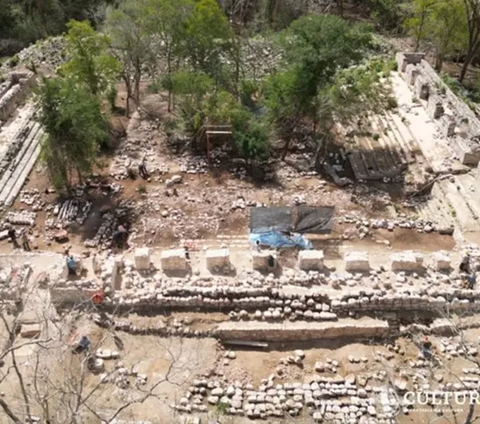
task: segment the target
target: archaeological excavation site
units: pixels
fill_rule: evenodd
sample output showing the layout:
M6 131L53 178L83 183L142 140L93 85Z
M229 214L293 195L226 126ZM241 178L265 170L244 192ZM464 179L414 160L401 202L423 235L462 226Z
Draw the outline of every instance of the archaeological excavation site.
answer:
M44 32L28 40L18 35L36 22L0 31L0 424L236 424L259 423L405 424L409 423L470 424L480 421L480 102L476 103L477 52L460 41L470 28L473 9L480 29L480 5L469 0L426 6L419 0L404 1L411 9L399 8L406 23L402 37L387 36L373 2L331 1L310 2L265 1L265 12L256 1L157 0L106 2L95 0L96 14L62 12L61 30L46 30L55 13L43 11ZM439 31L445 26L457 41L450 45ZM13 13L4 21L19 25Z

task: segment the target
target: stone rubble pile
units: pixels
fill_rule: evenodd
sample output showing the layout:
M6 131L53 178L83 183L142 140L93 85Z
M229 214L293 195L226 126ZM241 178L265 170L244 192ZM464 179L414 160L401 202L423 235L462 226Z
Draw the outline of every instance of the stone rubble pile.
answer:
M134 210L134 202L127 200L121 200L114 210L103 213L102 217L102 221L93 239L87 239L84 243L85 247L96 248L103 249L103 250L107 249L111 246L112 238L114 232L118 226L119 219L126 218L133 219L132 211Z
M73 199L74 200L67 200L54 206L52 212L55 217L56 217L56 221L52 218L49 227L60 225L67 224L75 222L81 225L84 223L87 218L91 208L92 202Z
M272 375L268 379L264 379L259 387L237 381L229 385L223 381L210 378L196 379L174 407L178 411L184 413L204 413L214 406L222 408L228 415L245 416L251 419L267 419L271 417L280 418L287 416L293 417L308 414L317 422L358 422L364 420L370 423L390 423L396 412L393 407L384 405L381 398L388 394L388 389L384 387L371 386L359 387L354 375L329 377L314 375L307 377L304 383L297 382L277 384L273 383L276 376Z
M30 189L26 189L21 191L18 198L19 202L31 207L32 211L37 212L42 210L46 206L46 202L42 198L40 193L38 189L34 188Z
M33 63L37 66L42 66L50 68L50 70L54 70L66 60L66 57L64 51L65 45L65 41L61 35L57 37L50 37L36 43L22 50L16 55L18 58L18 64L28 67ZM9 69L9 64L6 60L0 68L0 74L7 73Z
M389 231L393 231L397 228L408 229L412 229L422 233L429 233L440 230L441 228L431 221L426 221L416 217L408 217L404 214L400 218L394 219L367 219L352 215L348 215L338 218L337 222L342 223L354 224L360 233L368 234L371 229L385 229Z
M0 272L0 296L2 300L11 300L16 301L20 299L22 295L27 289L29 279L32 273L32 269L30 265L26 264L19 267L15 267L17 266L3 268Z
M6 222L14 225L18 225L35 226L35 222L37 214L36 212L22 211L14 212L12 211L7 213Z
M154 335L162 337L172 337L197 338L204 338L215 337L215 329L195 329L190 328L186 322L177 321L170 325L158 321L156 324L146 325L138 325L126 320L121 320L105 319L99 316L94 317L94 321L99 327L112 329L134 335Z

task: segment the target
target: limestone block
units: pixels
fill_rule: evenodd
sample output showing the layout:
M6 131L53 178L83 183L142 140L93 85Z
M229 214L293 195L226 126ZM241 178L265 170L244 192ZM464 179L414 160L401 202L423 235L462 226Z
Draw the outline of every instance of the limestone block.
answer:
M270 268L269 265L269 258L271 255L274 259L275 268L277 261L277 255L276 251L273 251L265 250L263 251L254 251L252 257L252 265L253 269L258 270L265 270Z
M223 249L213 250L206 250L206 260L207 268L210 270L221 268L230 267L230 255L228 247Z
M111 286L113 290L121 290L121 284L120 271L123 266L123 256L119 255L114 258L113 265L111 280Z
M369 271L370 267L368 253L366 252L360 252L354 251L356 252L347 252L345 256L345 265L346 271L352 272L362 272Z
M418 271L422 269L423 263L423 255L416 252L410 251L405 251L403 252L398 252L391 255L391 267L392 271Z
M119 265L114 256L110 256L104 263L102 269L101 277L105 282L109 284L112 290L120 289L119 284Z
M432 256L433 264L433 268L437 271L449 270L451 267L451 259L448 253L444 252L435 252Z
M451 116L447 115L443 115L439 120L439 122L440 130L443 136L448 137L453 136L455 133L456 124L455 119Z
M39 323L36 323L32 324L23 324L21 327L21 337L26 338L33 338L39 336L41 331L41 327Z
M406 70L406 66L408 65L408 61L403 53L397 53L396 58L397 64L397 68L399 72L404 73Z
M414 85L417 78L420 74L420 72L417 66L413 64L409 64L406 68L406 78L407 84L412 85Z
M324 254L323 250L303 250L299 252L298 259L298 264L300 269L305 270L322 270L324 263Z
M135 263L135 268L138 270L145 270L150 268L150 252L148 247L144 247L142 248L137 248L135 251L134 259Z
M415 82L415 94L418 98L423 100L427 100L429 96L430 88L428 83L424 77L420 75L421 76L418 76Z
M401 52L396 54L396 59L398 67L398 71L405 74L407 65L412 64L416 65L421 63L425 56L425 54L423 53L413 53Z
M443 104L439 96L434 95L430 95L428 99L427 108L427 112L430 118L435 119L437 119L441 117L444 113L444 109Z
M165 250L161 252L161 261L162 269L169 271L187 271L188 268L184 249L175 249L173 250Z

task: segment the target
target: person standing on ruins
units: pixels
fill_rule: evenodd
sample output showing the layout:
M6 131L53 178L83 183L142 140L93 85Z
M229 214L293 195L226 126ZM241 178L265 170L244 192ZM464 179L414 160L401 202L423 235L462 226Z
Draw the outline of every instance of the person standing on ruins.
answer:
M14 228L10 228L8 231L8 235L14 247L14 249L19 248L19 245L17 239L16 233Z
M26 229L25 231L22 232L21 238L22 246L25 251L30 251L31 249L29 245L29 240Z
M146 166L146 156L145 154L142 158L142 159L138 166L139 170L139 175L144 179L148 179L149 177L149 175Z

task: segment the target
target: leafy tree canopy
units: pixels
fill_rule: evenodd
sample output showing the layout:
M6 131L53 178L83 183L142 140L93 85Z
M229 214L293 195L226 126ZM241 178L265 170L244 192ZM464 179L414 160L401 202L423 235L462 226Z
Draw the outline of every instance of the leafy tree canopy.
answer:
M46 164L53 184L59 189L70 189L75 173L80 181L85 173L90 172L92 167L95 162L100 143L104 142L108 136L108 125L101 112L100 103L97 97L92 94L85 85L77 84L71 79L58 78L43 80L38 90L38 98L40 106L39 120L45 131L46 135L42 141L41 157Z
M67 45L66 48L69 59L65 64L61 66L60 74L67 77L75 79L75 81L86 85L93 95L105 93L115 84L121 70L119 62L112 56L108 53L109 41L107 36L96 32L87 21L80 22L72 20L67 25L69 30L66 36Z

